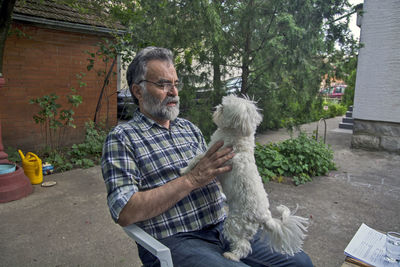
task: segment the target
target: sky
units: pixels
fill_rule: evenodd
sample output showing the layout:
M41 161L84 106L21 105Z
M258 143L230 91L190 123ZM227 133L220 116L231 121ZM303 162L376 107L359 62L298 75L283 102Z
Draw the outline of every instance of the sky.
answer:
M354 14L352 14L350 18L350 23L349 27L353 34L356 39L359 39L360 35L360 29L356 24L356 20L357 16L356 13ZM353 5L354 6L356 5L364 2L364 0L349 0L349 3Z

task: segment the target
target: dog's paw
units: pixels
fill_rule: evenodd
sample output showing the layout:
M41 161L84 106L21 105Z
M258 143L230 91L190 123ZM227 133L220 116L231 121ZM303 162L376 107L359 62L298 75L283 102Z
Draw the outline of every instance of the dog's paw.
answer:
M226 252L222 254L224 255L223 256L228 259L239 262L240 260L240 258L235 254L231 252Z

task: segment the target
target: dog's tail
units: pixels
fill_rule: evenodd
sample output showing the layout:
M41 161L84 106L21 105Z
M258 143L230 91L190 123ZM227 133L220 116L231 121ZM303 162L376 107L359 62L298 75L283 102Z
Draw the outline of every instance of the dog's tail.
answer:
M276 208L282 215L281 220L274 218L271 216L266 216L264 225L265 229L269 234L270 242L271 246L275 251L291 255L301 251L305 234L307 230L308 224L308 219L298 216L293 215L287 207L283 205L281 205Z

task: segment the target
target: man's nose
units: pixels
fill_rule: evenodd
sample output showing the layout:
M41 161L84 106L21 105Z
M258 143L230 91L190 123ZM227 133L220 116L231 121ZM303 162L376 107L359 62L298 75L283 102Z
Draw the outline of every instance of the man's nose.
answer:
M178 94L178 90L177 86L173 85L171 89L168 90L167 94L171 96L177 96Z

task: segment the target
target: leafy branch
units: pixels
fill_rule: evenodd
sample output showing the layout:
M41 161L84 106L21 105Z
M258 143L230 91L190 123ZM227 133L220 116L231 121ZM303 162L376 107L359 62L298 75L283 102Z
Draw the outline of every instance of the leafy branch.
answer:
M40 97L31 99L28 103L38 105L40 109L33 117L35 123L41 125L41 132L46 146L50 146L50 148L55 149L60 147L61 142L65 136L65 132L67 127L77 128L74 122L74 116L75 112L73 108L77 108L82 102L82 96L78 94L75 88L71 87L70 92L67 96L67 101L69 108L60 109L63 107L56 102L60 97L54 93ZM76 75L79 82L79 87L83 87L87 85L82 80L85 75L84 72Z

